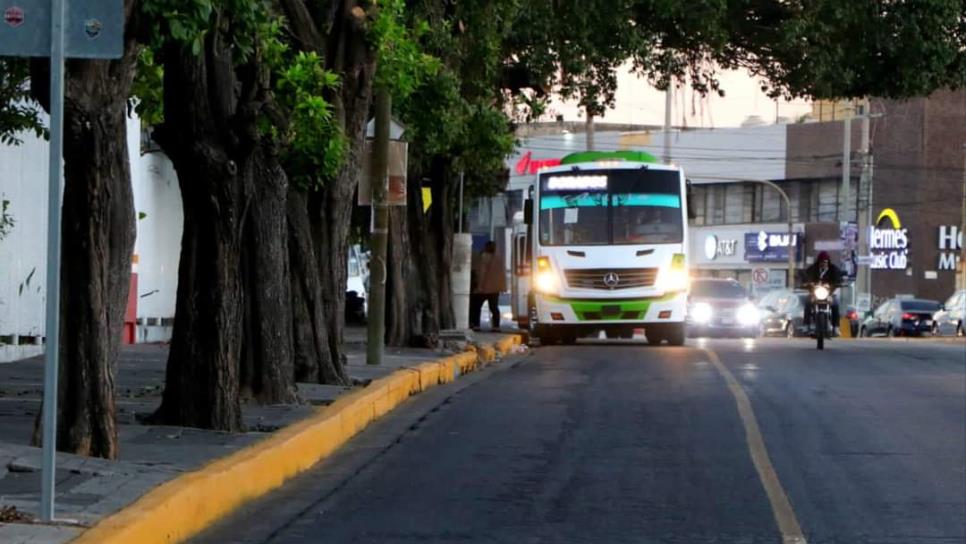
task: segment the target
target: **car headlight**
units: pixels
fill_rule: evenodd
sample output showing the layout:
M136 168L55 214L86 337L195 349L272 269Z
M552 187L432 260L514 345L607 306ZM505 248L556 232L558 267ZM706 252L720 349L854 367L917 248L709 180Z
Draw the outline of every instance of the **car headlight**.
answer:
M815 286L813 293L816 299L822 301L827 300L830 294L829 289L823 285Z
M758 324L760 319L760 314L758 309L753 305L749 303L742 306L738 309L736 316L739 323L743 326L752 326Z
M711 319L712 315L712 307L706 303L696 303L691 308L690 315L693 322L700 324L708 323Z
M662 269L657 278L656 286L659 290L669 292L686 290L689 285L689 276L687 270L679 268L671 268L669 269Z

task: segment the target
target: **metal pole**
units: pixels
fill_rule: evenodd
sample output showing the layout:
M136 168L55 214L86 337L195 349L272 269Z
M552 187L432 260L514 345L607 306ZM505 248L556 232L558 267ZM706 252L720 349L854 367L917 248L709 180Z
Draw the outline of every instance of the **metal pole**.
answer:
M796 246L793 242L795 238L794 228L792 216L791 200L785 191L776 184L768 180L758 179L747 179L742 181L765 184L769 186L778 192L785 202L788 216L788 278L788 287L793 290L795 282L795 260Z
M861 211L857 205L856 221L859 226L859 253L863 255L869 255L868 210L872 208L870 186L871 182L870 131L870 100L864 99L862 106L862 117L860 150L861 160L861 171L858 189L859 200L864 202L865 209ZM858 287L860 276L863 280L862 292L868 292L871 306L871 276L864 272L861 277L856 269L857 288ZM858 289L852 288L852 305L856 307ZM867 271L872 269L867 264ZM862 197L864 192L867 198Z
M664 129L664 138L663 161L669 164L671 161L671 125L672 109L673 89L669 80L668 86L665 92L665 114L663 131Z
M64 68L65 45L63 24L65 19L66 0L51 0L50 110L50 124L47 259L45 376L44 380L42 458L42 481L40 515L42 521L49 522L54 520L56 453L59 353L61 210L61 190L63 174L62 152L63 136Z
M464 178L465 172L461 170L460 174L459 191L459 216L458 214L459 219L458 232L461 233L463 232L463 225L464 221L463 216L463 209L464 187Z
M844 120L843 154L842 157L842 174L840 194L840 202L838 218L839 222L847 221L849 216L850 192L851 146L851 112L846 112Z
M375 121L371 168L372 206L373 219L371 236L372 244L372 258L376 265L371 273L369 315L367 331L367 364L373 365L381 364L384 349L385 335L385 295L387 276L387 254L389 223L387 202L388 182L388 165L391 107L391 95L388 89L379 87L376 91L374 103Z
M958 239L963 241L959 248L960 254L961 282L960 289L966 289L966 143L962 143L963 157L963 182L962 199L961 222L959 235ZM955 249L957 240L954 240L953 245Z
M595 144L594 140L595 136L594 115L588 107L587 112L586 125L586 143L587 151L593 151L595 148Z

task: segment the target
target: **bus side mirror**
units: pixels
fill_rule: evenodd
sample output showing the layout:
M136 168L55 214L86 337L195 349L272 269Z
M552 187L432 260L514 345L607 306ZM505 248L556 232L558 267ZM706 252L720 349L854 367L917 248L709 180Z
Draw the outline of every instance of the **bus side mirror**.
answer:
M533 210L533 205L532 207L533 199L526 199L524 202L524 223L528 225L532 224Z
M692 188L692 183L690 179L686 179L686 189L687 211L687 216L690 221L696 218L696 214L692 202L693 193Z

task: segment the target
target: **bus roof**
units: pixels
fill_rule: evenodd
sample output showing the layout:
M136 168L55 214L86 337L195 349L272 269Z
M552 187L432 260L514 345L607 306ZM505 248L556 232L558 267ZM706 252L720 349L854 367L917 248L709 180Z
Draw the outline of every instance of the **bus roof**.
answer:
M659 163L658 159L649 153L641 151L625 150L619 150L615 151L587 151L572 153L567 155L561 159L561 165L570 165L589 162L600 161L621 161L647 163Z

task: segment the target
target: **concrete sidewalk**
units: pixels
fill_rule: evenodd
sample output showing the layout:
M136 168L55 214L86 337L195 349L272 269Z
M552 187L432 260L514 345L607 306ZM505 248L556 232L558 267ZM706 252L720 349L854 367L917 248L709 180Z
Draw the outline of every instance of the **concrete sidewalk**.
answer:
M70 541L105 517L126 507L156 487L272 436L276 431L313 417L318 410L353 391L364 391L370 382L388 377L400 369L412 369L423 363L436 361L469 348L493 355L495 344L505 345L507 336L499 333L473 333L470 346L451 344L445 350L387 348L383 364L377 367L365 365L365 329L348 329L346 333L347 370L355 385L351 387L298 384L303 403L299 405L243 406L244 433L227 433L185 428L141 425L137 416L151 413L160 403L167 353L166 345L144 345L126 346L122 349L117 378L120 459L114 462L58 453L56 506L58 519L70 520L55 526L26 522L12 523L0 518L0 542L7 544L52 544ZM41 450L28 445L42 395L43 359L39 357L0 365L0 509L14 507L16 513L33 518L39 510Z

